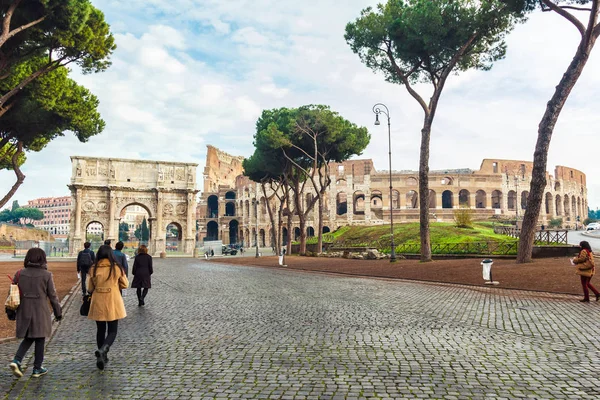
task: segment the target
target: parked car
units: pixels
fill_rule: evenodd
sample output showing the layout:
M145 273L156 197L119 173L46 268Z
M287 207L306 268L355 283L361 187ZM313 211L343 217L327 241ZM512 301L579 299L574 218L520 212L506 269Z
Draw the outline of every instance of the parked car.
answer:
M600 223L591 223L587 225L586 230L593 230L600 229Z
M237 254L237 250L224 245L222 247L222 254L225 255L235 255Z

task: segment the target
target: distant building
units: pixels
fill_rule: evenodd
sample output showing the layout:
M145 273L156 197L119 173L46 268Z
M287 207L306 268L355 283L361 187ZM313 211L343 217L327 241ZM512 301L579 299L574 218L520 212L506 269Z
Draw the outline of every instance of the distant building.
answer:
M28 201L27 207L36 208L42 211L44 215L44 219L37 221L33 221L33 225L37 228L45 230L52 234L57 239L66 239L69 232L69 222L71 214L71 196L63 196L61 197L56 197L40 198Z
M130 239L133 239L135 230L141 227L144 218L148 219L148 212L142 206L136 205L130 205L122 210L120 217L120 223L126 222L129 230L128 233Z

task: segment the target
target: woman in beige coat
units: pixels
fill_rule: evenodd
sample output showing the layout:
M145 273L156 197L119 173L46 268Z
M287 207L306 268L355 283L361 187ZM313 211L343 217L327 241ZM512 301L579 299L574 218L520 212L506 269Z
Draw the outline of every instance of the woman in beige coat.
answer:
M584 299L580 302L589 302L589 289L595 294L596 301L600 301L600 293L591 283L592 276L595 274L595 265L592 250L590 244L586 241L581 241L580 246L581 250L578 256L572 259L573 263L577 266L576 272L581 278L581 282L584 294Z
M96 257L96 262L90 269L87 285L88 291L92 294L88 318L97 322L97 349L95 353L97 367L102 370L108 361L107 354L117 335L118 327L118 320L126 317L126 311L120 290L128 287L129 283L124 270L115 260L111 246L103 245L98 250Z

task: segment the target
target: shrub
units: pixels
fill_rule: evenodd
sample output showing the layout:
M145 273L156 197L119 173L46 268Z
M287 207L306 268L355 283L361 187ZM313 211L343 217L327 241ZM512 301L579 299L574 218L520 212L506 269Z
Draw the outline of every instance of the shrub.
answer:
M554 228L558 228L562 227L563 223L563 219L561 218L554 218L550 220L549 225L550 227Z
M472 219L473 215L473 210L467 207L463 207L454 210L455 225L460 228L473 228L473 223Z

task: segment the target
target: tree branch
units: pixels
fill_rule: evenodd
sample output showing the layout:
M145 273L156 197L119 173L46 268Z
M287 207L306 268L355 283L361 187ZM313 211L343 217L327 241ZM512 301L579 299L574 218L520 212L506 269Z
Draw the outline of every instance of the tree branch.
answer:
M403 82L411 96L416 99L423 109L425 113L425 115L429 115L430 111L429 108L423 99L412 87L406 76L402 70L397 64L391 50L391 47L388 43L388 47L387 54L389 59L396 73L400 78Z
M577 18L567 11L560 7L556 4L550 0L539 0L550 9L563 17L573 24L578 30L580 32L581 36L585 36L585 27Z
M14 171L17 178L16 182L6 195L0 200L0 209L4 206L16 192L25 179L25 175L21 171L18 163L20 154L23 152L23 144L19 140L17 150L14 154L12 158L12 166Z

